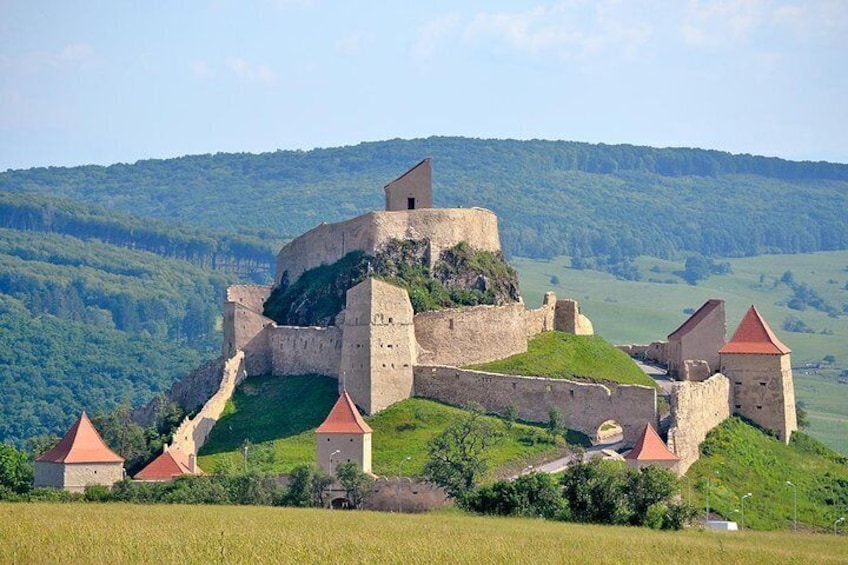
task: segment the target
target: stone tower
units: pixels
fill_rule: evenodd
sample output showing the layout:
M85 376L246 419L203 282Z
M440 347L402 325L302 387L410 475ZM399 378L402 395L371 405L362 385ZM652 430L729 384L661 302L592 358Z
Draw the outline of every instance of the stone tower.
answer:
M401 176L384 187L386 199L386 211L400 211L432 208L432 176L431 159L426 158Z
M339 464L347 462L355 462L364 473L371 473L371 438L372 430L363 419L348 393L344 390L323 423L316 429L316 440L318 463L321 468L331 475L335 475L335 470Z
M709 376L719 369L720 365L719 351L725 344L727 330L725 312L725 304L723 300L711 299L706 302L681 325L668 336L668 370L671 375L679 380L684 380L684 362L688 360L705 360L709 366L706 376Z
M732 382L734 413L744 416L764 428L775 432L784 443L788 443L792 433L797 427L794 388L790 357L790 349L777 338L755 307L751 306L728 343L719 351L722 371Z
M417 358L417 343L415 339L412 307L405 289L370 277L347 291L343 330L343 343L339 376L340 391L347 390L355 403L369 414L375 413L401 400L411 397L413 392L413 365Z

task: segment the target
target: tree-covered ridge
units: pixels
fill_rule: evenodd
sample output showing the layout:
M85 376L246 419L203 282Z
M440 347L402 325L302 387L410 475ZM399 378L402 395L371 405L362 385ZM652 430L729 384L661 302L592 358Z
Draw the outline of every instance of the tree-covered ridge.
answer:
M524 141L434 137L426 139L382 141L341 148L251 154L214 154L100 167L46 168L0 173L0 190L55 195L136 214L231 230L246 225L288 237L296 236L323 221L334 222L383 206L382 186L424 156L433 157L436 206L485 206L499 214L503 247L507 254L546 258L561 254L593 259L595 265L609 269L626 268L627 259L641 254L666 257L696 252L708 256L738 256L777 252L790 253L848 248L848 220L841 211L848 208L848 165L803 162L686 148L673 149L536 140Z
M251 275L261 281L266 280L274 262L275 243L270 233L251 235L226 233L206 228L180 226L162 221L141 218L63 199L11 192L0 192L0 227L17 230L59 233L86 240L94 239L116 246L148 251L166 257L184 260L201 267ZM242 231L250 231L246 225Z

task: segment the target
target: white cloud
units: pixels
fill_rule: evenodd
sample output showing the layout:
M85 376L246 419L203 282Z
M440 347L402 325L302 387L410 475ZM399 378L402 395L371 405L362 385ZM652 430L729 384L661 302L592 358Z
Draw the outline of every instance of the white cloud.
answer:
M192 73L196 78L205 79L210 79L215 77L215 74L211 66L208 62L204 60L200 60L195 62L191 64Z
M0 56L0 68L4 68L32 73L39 72L47 69L64 70L88 70L95 60L95 51L88 43L72 43L64 46L56 51L34 51L15 56Z
M434 56L443 46L448 36L454 33L459 28L460 18L457 13L448 13L426 23L421 26L418 31L416 40L413 46L412 51L413 58L420 63L425 63L431 60Z
M765 3L761 0L690 0L680 31L686 43L697 46L718 46L741 40L745 40L752 32L766 21L767 11Z
M234 77L240 80L267 84L274 81L276 74L271 67L263 63L253 63L239 57L228 57L218 64L214 64L204 60L199 60L190 64L192 75L196 78L204 80L216 79L226 77Z
M532 54L553 53L563 58L572 59L586 58L601 53L616 53L631 57L653 34L653 26L640 17L638 6L631 2L623 3L617 0L594 2L577 0L538 7L518 12L477 13L466 28L464 34L465 40L472 43L488 40L499 41L516 50Z
M346 53L354 53L358 52L371 42L373 38L371 35L360 31L356 31L336 41L334 45L337 50Z

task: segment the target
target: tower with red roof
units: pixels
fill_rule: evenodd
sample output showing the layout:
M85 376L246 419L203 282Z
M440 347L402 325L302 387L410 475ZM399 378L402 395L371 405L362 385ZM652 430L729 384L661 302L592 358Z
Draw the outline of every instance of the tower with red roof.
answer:
M750 307L729 341L720 351L722 371L730 380L732 385L734 413L744 416L764 428L775 432L782 441L788 443L792 433L797 427L794 388L790 357L790 349L779 340L754 306Z
M641 435L632 450L627 453L624 457L627 465L638 468L654 465L660 466L676 472L680 458L668 449L651 424L647 423Z
M364 420L347 391L343 390L339 398L324 421L316 430L317 453L319 466L331 475L335 475L335 470L340 463L355 462L364 473L371 473L371 438L372 430Z
M51 487L72 492L83 492L88 485L100 485L111 486L124 478L123 459L109 448L96 430L84 411L56 446L43 454L35 460L34 487Z

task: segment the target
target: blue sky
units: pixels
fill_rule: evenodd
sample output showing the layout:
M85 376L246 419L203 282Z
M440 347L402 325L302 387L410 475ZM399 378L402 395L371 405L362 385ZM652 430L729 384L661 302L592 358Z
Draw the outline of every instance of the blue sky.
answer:
M444 135L524 139L537 138L660 146L700 147L789 158L848 162L848 1L735 0L709 1L576 0L561 2L351 2L312 0L176 2L55 2L0 0L0 169L53 165L106 164L200 153L253 152L348 145L364 141Z

